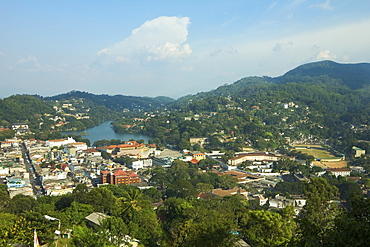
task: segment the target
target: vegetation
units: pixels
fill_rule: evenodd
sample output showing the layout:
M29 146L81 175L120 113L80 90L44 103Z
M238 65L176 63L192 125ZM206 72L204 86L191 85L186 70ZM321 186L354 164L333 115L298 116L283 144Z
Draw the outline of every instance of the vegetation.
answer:
M339 191L324 178L313 178L310 182L304 184L304 194L308 197L306 206L299 217L294 217L293 208L289 207L282 209L266 211L253 205L244 197L238 194L230 197L210 197L206 199L195 199L195 193L175 193L167 191L182 189L192 190L191 183L187 185L183 182L191 180L176 180L177 182L161 192L154 188L142 191L134 187L123 185L108 185L90 190L83 184L79 184L72 193L58 197L44 196L37 199L22 195L18 195L7 201L0 210L0 228L1 244L5 245L15 243L29 245L33 242L33 229L37 230L39 240L43 243L51 243L55 241L53 232L58 226L58 222L45 219L43 215L49 215L60 220L62 232L72 228L72 237L68 242L69 246L119 246L135 239L140 240L140 246L235 246L235 242L241 238L254 246L341 246L345 243L355 246L362 246L369 240L368 227L368 216L370 212L370 201L360 194L353 195L349 200L349 206L339 211L336 200ZM87 227L85 217L94 212L101 212L109 216L101 225L94 228ZM151 201L164 200L162 205L155 211L151 205ZM197 188L202 188L199 182Z
M255 200L248 200L240 194L222 197L209 193L214 189L230 189L240 186L232 175L220 175L212 171L215 160L202 160L196 165L178 160L174 161L169 169L157 167L145 172L153 188L142 190L126 185L108 185L90 189L79 183L72 193L58 197L43 196L36 199L21 195L10 198L5 186L0 186L0 245L32 245L33 229L37 230L41 242L51 244L58 222L45 219L44 214L60 219L62 231L72 229L72 238L67 242L71 246L119 246L134 239L140 240L140 246L233 246L241 238L253 246L366 246L370 239L369 226L370 202L361 192L370 188L370 157L364 156L355 158L351 152L354 145L370 152L370 125L369 64L345 65L324 61L301 66L278 78L260 77L244 78L230 85L224 85L212 91L183 97L175 101L168 98L148 98L120 96L95 95L83 92L72 92L57 96L45 98L38 96L16 95L0 101L0 124L5 128L17 122L29 124L31 131L24 136L42 139L61 137L60 130L82 129L96 125L108 119L116 119L113 126L116 132L139 132L154 137L149 142L159 148L168 147L198 151L222 151L221 161L226 162L245 147L265 151L275 151L287 156L273 163L273 172L288 172L273 189L264 191L266 196L284 195L288 198L298 195L304 195L308 202L297 216L291 206L280 209L268 209L268 205L260 206ZM312 142L330 146L330 153L340 152L346 154L349 164L363 168L364 172L352 174L358 182L328 174L316 177L321 168L309 166L316 157L313 153L290 150L291 140L301 142ZM94 212L99 212L109 216L101 225L91 228L87 226L85 217ZM93 146L103 146L120 143L120 140L99 140ZM0 138L5 139L15 132L4 129L0 134ZM130 158L116 157L114 161L123 164L129 162ZM152 203L159 207L154 211ZM296 179L298 174L305 179Z

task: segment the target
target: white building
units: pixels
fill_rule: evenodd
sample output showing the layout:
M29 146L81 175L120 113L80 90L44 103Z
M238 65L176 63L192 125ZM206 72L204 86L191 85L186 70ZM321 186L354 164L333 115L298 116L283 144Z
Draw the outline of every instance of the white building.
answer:
M152 159L148 158L149 159L143 159L135 161L134 160L131 164L131 168L135 170L151 167L152 167Z
M76 142L72 137L68 137L67 139L63 139L47 140L46 142L46 146L52 147L56 146L58 147L66 145L73 143L77 143Z
M327 172L329 172L336 176L336 177L340 176L347 177L345 176L350 176L351 170L350 170L346 168L333 168L331 169L327 169Z

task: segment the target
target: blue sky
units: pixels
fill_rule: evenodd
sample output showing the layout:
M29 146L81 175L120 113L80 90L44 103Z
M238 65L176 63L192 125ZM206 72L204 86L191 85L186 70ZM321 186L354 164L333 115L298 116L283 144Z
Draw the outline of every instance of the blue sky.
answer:
M210 90L226 83L230 84L245 76L279 76L291 69L305 63L329 59L342 63L370 62L370 0L302 0L280 1L220 0L124 1L30 1L10 1L0 0L0 97L4 98L14 94L37 94L45 96L55 95L73 90L80 90L98 94L118 94L140 96L167 96L175 98L189 94Z

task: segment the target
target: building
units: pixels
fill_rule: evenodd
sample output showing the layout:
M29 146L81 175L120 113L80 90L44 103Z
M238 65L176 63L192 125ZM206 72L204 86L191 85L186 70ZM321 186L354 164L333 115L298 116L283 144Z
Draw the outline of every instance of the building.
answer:
M246 199L248 195L248 193L249 192L242 188L235 187L232 189L224 190L220 188L214 189L211 191L211 195L212 194L219 197L230 196L238 194L244 196Z
M202 146L207 143L207 138L201 137L199 138L190 138L189 142L190 142L191 145L200 144L198 145Z
M331 173L336 176L336 177L341 176L345 177L350 176L351 170L346 168L333 168L331 169L327 169L326 171Z
M101 174L101 183L104 184L109 183L107 184L112 184L116 185L121 184L127 184L127 185L135 183L140 183L141 181L140 177L135 172L129 171L124 171L121 169L117 169L112 172L106 171L102 171Z
M58 147L66 145L73 143L77 143L76 142L72 137L68 137L67 139L63 139L47 140L46 142L46 146L52 147L56 146Z
M22 135L28 133L30 131L29 128L28 124L20 123L16 123L18 124L13 124L11 128L13 129L11 130L14 130L16 135Z
M144 159L138 160L132 162L130 166L131 166L132 169L136 170L145 168L152 167L152 159L148 158Z
M206 159L206 154L202 153L195 153L194 155L193 153L193 158L199 161L205 159Z
M352 147L352 151L354 155L354 157L358 158L356 157L361 157L361 156L366 154L366 151L362 149L355 146Z
M260 152L256 153L241 153L236 155L236 157L234 157L228 160L228 165L231 166L237 166L242 163L246 161L278 161L281 157L274 154L267 153L263 152Z

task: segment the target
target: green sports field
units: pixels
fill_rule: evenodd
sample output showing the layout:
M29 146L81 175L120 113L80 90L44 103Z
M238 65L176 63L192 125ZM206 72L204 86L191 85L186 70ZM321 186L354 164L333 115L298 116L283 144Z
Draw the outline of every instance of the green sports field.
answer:
M319 145L298 145L295 147L307 147L305 148L296 148L297 151L300 151L305 154L314 156L316 159L319 158L323 159L328 158L334 158L335 156L333 155L321 146ZM310 148L307 148L308 147Z

